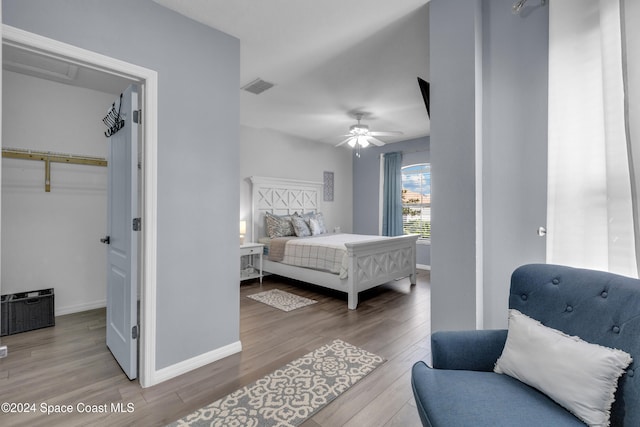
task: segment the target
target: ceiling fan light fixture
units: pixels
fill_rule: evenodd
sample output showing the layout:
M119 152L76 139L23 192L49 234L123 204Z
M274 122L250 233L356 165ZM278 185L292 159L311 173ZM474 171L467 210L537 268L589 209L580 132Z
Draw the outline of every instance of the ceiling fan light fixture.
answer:
M391 136L402 135L403 133L399 131L377 131L371 132L369 126L361 123L360 121L362 118L363 114L356 114L357 124L354 124L349 127L349 132L345 135L342 136L347 138L338 143L335 147L339 147L345 144L356 150L356 157L360 157L360 149L365 148L371 145L380 146L386 145L384 141L377 138L379 136Z
M367 148L365 147L369 146L369 142L367 138L364 136L358 136L357 139L357 143L363 148Z
M365 135L369 133L369 126L358 123L359 124L352 125L350 128L350 133L354 135Z

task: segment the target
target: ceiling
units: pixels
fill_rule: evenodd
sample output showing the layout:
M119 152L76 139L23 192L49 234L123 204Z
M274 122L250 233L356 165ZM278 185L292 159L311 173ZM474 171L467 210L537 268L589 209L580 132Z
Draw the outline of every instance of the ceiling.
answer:
M324 143L337 144L355 121L355 112L366 113L362 121L374 131L403 131L402 137L380 137L388 143L429 135L429 121L416 77L428 80L428 17L427 0L153 0L165 7L238 38L241 45L241 66L240 85L244 86L258 78L274 83L274 87L258 95L241 90L240 109L240 124L259 129L269 129Z
M153 0L159 4L238 38L241 46L240 86L246 85L259 77L276 85L259 95L240 90L240 124L253 128L274 130L309 140L336 145L356 121L355 113L365 113L362 122L375 131L402 131L403 136L379 137L388 143L429 135L429 121L416 77L428 80L428 0ZM3 53L3 69L114 94L119 93L129 82L120 78L5 45Z

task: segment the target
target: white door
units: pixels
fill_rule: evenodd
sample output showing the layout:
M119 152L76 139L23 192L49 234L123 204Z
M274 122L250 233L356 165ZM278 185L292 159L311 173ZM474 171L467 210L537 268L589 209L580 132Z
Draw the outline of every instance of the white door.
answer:
M125 126L109 137L107 208L107 222L108 236L101 241L108 244L107 267L107 318L106 341L108 347L128 377L134 380L137 376L137 339L138 335L137 314L137 290L138 240L135 229L139 229L139 222L134 228L134 221L138 221L138 188L137 184L138 156L138 125L132 121L133 113L138 107L137 87L131 84L115 102L116 111L120 105L120 114Z

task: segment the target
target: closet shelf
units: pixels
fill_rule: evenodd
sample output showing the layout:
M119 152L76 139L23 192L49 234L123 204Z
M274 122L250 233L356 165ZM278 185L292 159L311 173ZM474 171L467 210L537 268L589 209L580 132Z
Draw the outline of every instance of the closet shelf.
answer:
M51 173L50 166L50 162L59 163L76 164L98 166L107 166L107 160L103 158L97 157L69 154L21 149L9 148L2 148L2 157L7 158L42 161L45 163L45 192L50 192Z

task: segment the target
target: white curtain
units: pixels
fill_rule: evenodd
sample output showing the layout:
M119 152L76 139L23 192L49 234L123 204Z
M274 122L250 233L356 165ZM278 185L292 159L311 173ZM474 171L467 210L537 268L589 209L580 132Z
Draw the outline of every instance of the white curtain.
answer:
M550 2L549 67L549 136L547 246L547 262L611 271L637 278L635 193L631 139L628 133L628 113L625 109L626 76L623 72L623 52L620 2L616 0L563 0Z

